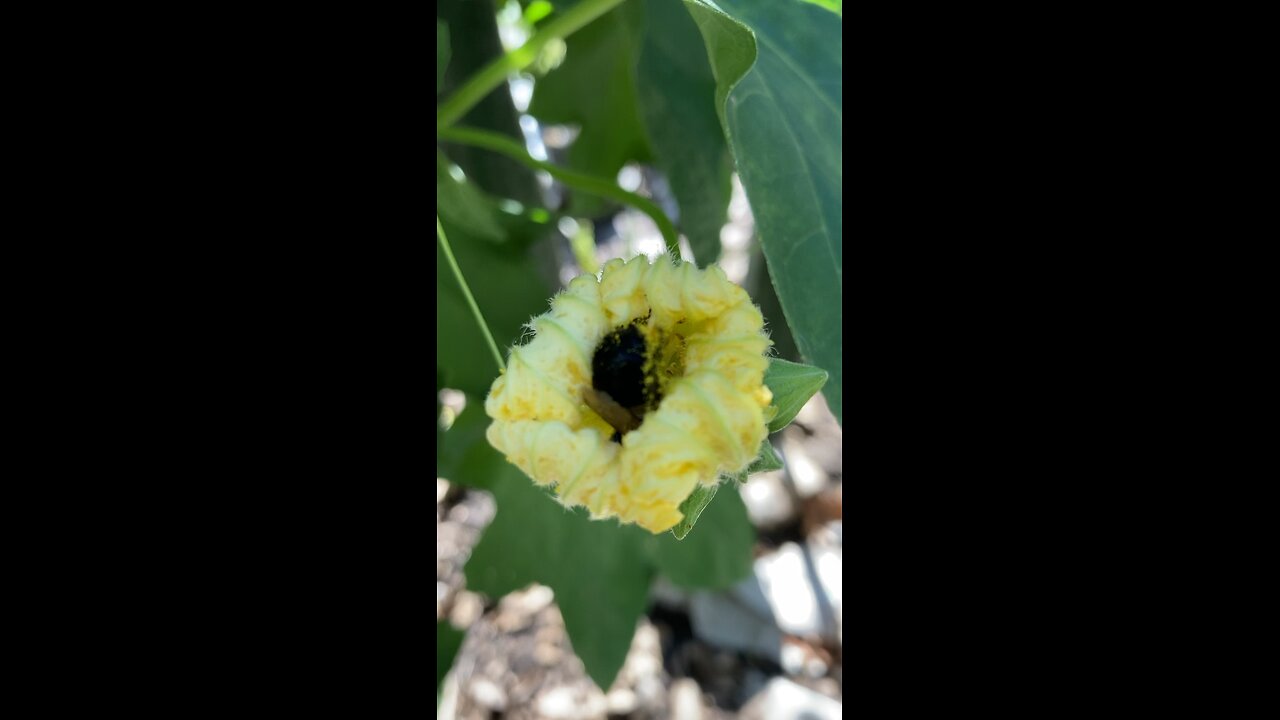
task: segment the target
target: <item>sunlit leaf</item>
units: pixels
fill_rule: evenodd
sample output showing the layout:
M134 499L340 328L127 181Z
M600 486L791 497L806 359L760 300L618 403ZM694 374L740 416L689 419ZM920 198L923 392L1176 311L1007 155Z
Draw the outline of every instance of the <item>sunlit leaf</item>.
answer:
M842 420L842 22L839 16L802 0L751 2L744 0L717 0L718 9L702 0L684 0L703 36L717 80L717 96L736 165L751 205L770 272L789 327L802 356L831 375L823 391L836 420Z
M803 0L823 8L842 16L842 0Z

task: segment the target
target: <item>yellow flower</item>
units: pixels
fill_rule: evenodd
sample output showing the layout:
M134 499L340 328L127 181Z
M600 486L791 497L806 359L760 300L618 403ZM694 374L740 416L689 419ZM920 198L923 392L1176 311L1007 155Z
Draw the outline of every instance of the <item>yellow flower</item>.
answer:
M552 486L562 504L586 506L594 519L616 517L660 534L683 519L678 507L698 484L715 485L720 475L742 472L752 461L766 435L766 410L773 398L763 382L770 342L763 330L763 317L744 290L730 282L717 266L701 269L664 258L652 265L639 256L630 261L614 260L605 265L599 278L582 274L551 300L551 311L531 320L532 340L511 350L506 371L494 382L484 407L493 421L487 432L488 441L539 485Z

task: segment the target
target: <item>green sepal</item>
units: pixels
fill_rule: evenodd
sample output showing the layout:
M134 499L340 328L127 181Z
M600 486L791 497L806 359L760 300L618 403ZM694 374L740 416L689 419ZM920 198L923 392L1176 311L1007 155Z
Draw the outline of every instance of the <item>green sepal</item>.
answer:
M768 423L769 433L777 432L787 426L795 417L806 402L824 386L828 378L828 373L820 368L770 357L770 363L763 380L773 394L771 407L776 411Z
M677 539L683 540L693 528L703 511L715 496L718 490L718 485L698 485L679 507L679 511L684 515L683 519L671 531Z

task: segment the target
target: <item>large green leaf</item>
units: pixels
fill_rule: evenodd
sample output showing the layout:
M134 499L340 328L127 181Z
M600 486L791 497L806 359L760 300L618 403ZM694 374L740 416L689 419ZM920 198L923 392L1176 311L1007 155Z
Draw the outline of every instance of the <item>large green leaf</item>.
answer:
M717 96L727 136L755 218L772 279L789 326L803 357L831 374L823 390L833 414L842 421L842 124L842 20L827 10L801 0L750 2L746 0L717 0L720 10L701 0L684 0L704 39L717 81Z
M654 155L654 164L666 174L679 206L679 227L687 237L697 263L704 266L717 260L720 250L720 231L725 222L730 193L731 158L717 114L715 100L716 83L699 30L680 0L646 0L646 14L636 71L640 115Z
M723 500L707 508L698 531L681 543L666 533L657 537L635 526L589 519L582 509L568 511L476 435L488 423L478 398L469 398L467 407L444 437L447 445L456 432L470 444L463 453L452 452L439 469L448 479L492 491L497 504L497 514L473 551L465 569L468 588L497 597L536 581L553 588L572 644L594 682L607 690L624 662L638 619L646 607L650 583L659 570L669 575L675 583L688 587L724 587L749 573L754 534L737 491L725 491Z
M567 39L565 61L536 83L529 109L529 113L545 124L576 124L581 130L569 148L563 166L602 178L613 179L625 163L632 160L648 161L650 154L638 113L633 62L638 29L642 24L643 8L639 2L626 2L586 26ZM597 217L605 210L605 203L596 197L579 193L572 197L568 212L576 216Z

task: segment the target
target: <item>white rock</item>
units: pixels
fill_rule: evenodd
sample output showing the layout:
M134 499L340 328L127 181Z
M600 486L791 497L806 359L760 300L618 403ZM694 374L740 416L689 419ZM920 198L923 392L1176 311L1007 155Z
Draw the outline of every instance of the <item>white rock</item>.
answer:
M642 618L633 641L633 646L639 651L650 652L660 656L661 652L661 638L657 628L645 618Z
M786 633L802 636L819 636L834 639L839 635L835 617L823 611L823 604L833 611L832 604L823 591L814 587L816 570L811 574L805 550L795 543L785 543L775 552L757 559L755 563L755 579L779 628ZM830 569L831 559L824 557L828 576L832 574ZM835 580L839 580L839 561L837 557L835 569Z
M762 529L773 529L785 524L795 517L797 510L795 502L784 483L784 473L779 470L752 475L741 489L741 495L753 524Z
M702 708L701 690L694 680L687 678L680 678L673 682L670 691L670 707L672 720L701 720L703 715Z
M495 684L486 678L477 678L471 682L468 691L475 702L484 707L492 710L501 711L506 710L507 698L505 692Z
M477 621L483 613L483 601L478 594L464 590L458 593L454 600L450 615L450 619L454 626L460 628L467 628Z
M836 720L841 718L841 703L789 680L784 678L775 678L742 709L741 717L761 718L771 720Z
M801 498L808 498L816 495L826 488L829 482L829 476L809 457L802 444L793 437L784 434L783 441L783 454L786 469L797 491Z
M609 714L624 715L628 714L635 710L638 705L638 699L636 693L626 688L618 688L608 693L606 697L606 709Z
M661 706L663 701L663 696L666 692L666 688L662 680L657 674L642 677L637 680L635 687L636 694L639 700L643 701L646 706L650 707Z
M500 603L502 609L527 615L533 615L550 605L554 598L554 593L552 589L546 586L535 584L523 591L515 591L504 597Z
M576 717L578 704L576 694L572 688L565 686L560 686L544 692L540 694L536 703L537 711L542 717L560 719L566 719Z
M781 659L780 664L785 672L790 675L799 675L804 669L806 657L804 649L797 645L790 643L784 643L780 653Z
M755 566L755 573L779 627L786 632L798 635L818 635L821 630L821 620L817 600L809 578L803 553L800 547L794 543L785 543L777 552L757 559Z
M588 691L567 686L561 686L542 692L535 704L538 716L550 720L604 720L607 710L605 695L595 688Z

